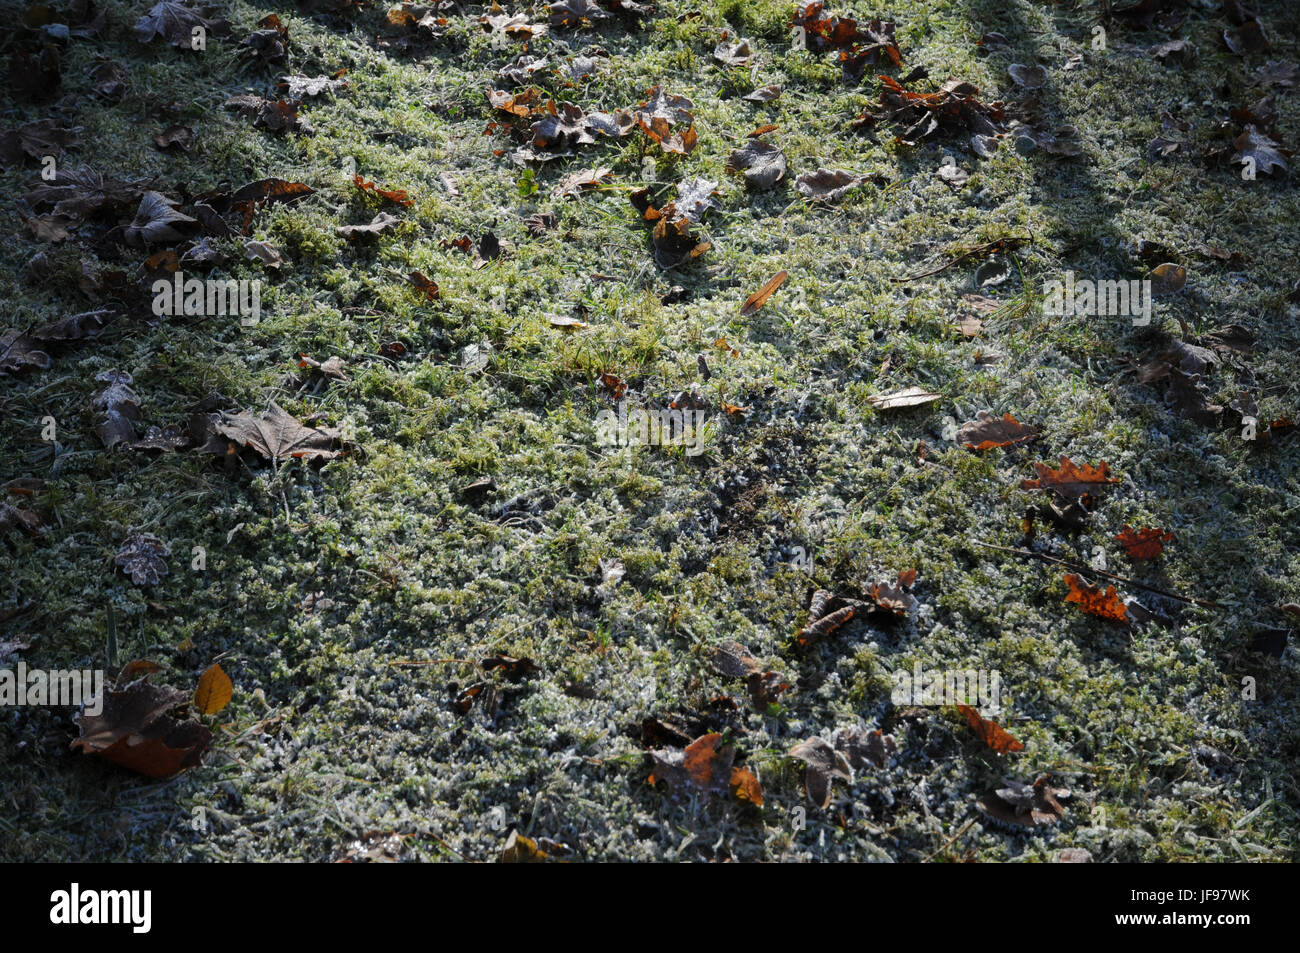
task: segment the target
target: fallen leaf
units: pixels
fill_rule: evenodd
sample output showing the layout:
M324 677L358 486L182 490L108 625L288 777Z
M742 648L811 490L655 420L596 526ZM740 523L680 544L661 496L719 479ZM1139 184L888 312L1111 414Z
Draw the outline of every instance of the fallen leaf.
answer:
M128 535L114 560L131 579L134 585L157 585L169 571L164 558L171 554L164 542L158 536L133 530Z
M94 395L90 406L104 415L104 420L96 426L96 431L107 449L111 449L120 443L130 443L137 438L135 424L140 418L139 399L131 388L133 381L131 375L122 371L111 369L98 373L96 380L107 385Z
M648 752L655 766L648 780L652 786L663 781L674 797L699 794L705 798L727 791L730 785L735 749L733 744L722 744L722 733L713 732L700 737L683 749L655 749Z
M609 167L595 167L576 171L565 176L553 191L553 196L557 198L577 198L582 191L598 187L611 175L612 171Z
M1051 489L1065 501L1070 502L1091 491L1120 482L1119 478L1111 478L1107 462L1103 460L1096 467L1086 463L1080 468L1065 455L1060 460L1060 468L1055 470L1045 463L1034 463L1035 468L1039 475L1037 479L1022 481L1021 488L1029 490L1038 489Z
M814 200L831 202L840 200L851 190L858 187L865 181L865 177L842 170L819 169L814 172L801 174L796 179L796 188L803 195Z
M732 66L748 66L753 59L754 53L748 39L741 38L731 39L725 36L715 47L713 53L714 59L725 65Z
M194 705L202 714L215 715L228 705L233 695L233 684L219 664L214 663L201 676L194 694Z
M374 183L365 179L360 175L353 175L353 184L363 192L368 191L396 204L406 207L411 207L415 203L408 197L406 190L390 190L381 188Z
M1187 272L1185 267L1177 264L1167 262L1159 265L1151 271L1151 293L1157 295L1173 294L1179 291L1186 285Z
M1247 124L1244 130L1233 142L1236 151L1232 158L1232 162L1239 162L1243 164L1253 163L1255 171L1271 175L1276 168L1285 173L1288 167L1283 157L1291 155L1290 150L1283 149L1279 143L1257 130L1253 124Z
M743 317L749 317L761 309L771 297L774 292L784 283L788 274L786 270L780 270L759 289L748 297L743 304L739 314Z
M1066 573L1064 580L1071 590L1066 598L1067 602L1078 604L1083 612L1111 621L1127 625L1130 621L1125 603L1118 596L1114 586L1107 587L1103 592L1102 587L1092 587L1085 584L1077 574Z
M295 458L329 460L337 456L339 451L331 448L339 438L340 431L334 428L316 428L305 426L272 401L267 412L259 417L246 412L236 415L218 414L213 422L215 432L239 447L247 447L272 460Z
M408 274L408 281L418 293L424 296L425 300L437 300L440 296L440 289L438 285L419 271L413 271Z
M768 85L755 90L742 98L747 101L763 103L774 101L780 97L782 92L782 87L778 85Z
M838 778L846 782L852 782L852 769L843 755L836 751L828 742L818 737L810 737L787 750L787 756L804 762L806 795L811 803L824 810L830 804L832 779Z
M368 224L358 224L335 227L336 234L350 241L376 241L379 235L394 228L400 223L400 219L386 212L379 212Z
M987 411L979 411L976 420L964 424L957 432L957 441L959 445L978 451L1020 444L1037 438L1041 434L1038 429L1022 425L1009 413L1004 414L1002 418L995 417Z
M879 769L885 768L891 756L898 752L895 736L885 734L879 730L867 730L859 725L840 729L833 738L833 745L836 750L843 753L850 766L856 770L870 764Z
M1164 544L1171 542L1174 538L1172 533L1159 528L1144 528L1136 531L1126 523L1121 532L1114 537L1115 541L1124 546L1129 558L1136 560L1147 560L1156 558L1162 553Z
M984 719L974 707L958 703L957 708L980 739L987 747L1000 755L1024 750L1025 745L992 720Z
M931 404L942 399L942 395L928 391L918 386L911 386L886 394L869 396L866 403L879 410L891 410L909 408Z
M1048 78L1047 70L1039 65L1026 66L1018 63L1013 63L1008 68L1007 72L1015 83L1023 88L1032 90L1041 88L1046 85Z
M1009 779L1003 780L1003 786L987 792L976 801L977 808L987 816L1006 825L1032 828L1056 825L1066 813L1059 800L1071 796L1067 789L1053 787L1048 782L1050 776L1043 774L1032 785Z
M155 779L170 777L184 769L198 765L211 740L211 732L196 720L175 718L170 712L192 700L190 694L168 686L155 687L142 678L119 690L105 689L101 714L91 716L82 711L75 719L79 727L79 736L72 744L73 749L95 755Z
M7 376L31 368L44 369L49 367L51 360L49 354L41 350L38 341L18 329L3 329L0 333L0 376Z
M772 189L786 174L786 162L784 152L777 146L754 139L731 153L727 161L727 171L734 172L743 170L747 187L760 191Z

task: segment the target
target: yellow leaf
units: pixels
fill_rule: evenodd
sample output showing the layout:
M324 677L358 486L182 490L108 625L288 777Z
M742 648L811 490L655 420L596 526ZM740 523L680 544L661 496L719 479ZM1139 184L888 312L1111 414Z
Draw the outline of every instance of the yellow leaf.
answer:
M195 706L201 713L210 715L218 713L227 706L233 696L233 683L219 665L215 663L201 675L194 699Z

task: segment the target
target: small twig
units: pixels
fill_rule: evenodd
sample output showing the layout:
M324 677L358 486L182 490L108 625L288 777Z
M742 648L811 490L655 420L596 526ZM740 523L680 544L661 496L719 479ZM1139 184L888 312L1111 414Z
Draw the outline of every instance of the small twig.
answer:
M417 667L441 664L456 664L473 665L478 664L471 660L450 658L445 659L423 660L401 660L391 661L387 664L391 667L396 666Z
M897 283L912 281L937 274L971 258L999 251L1014 251L1022 245L1028 243L1033 243L1031 238L1022 236L1000 239L982 244L964 252L942 265L926 271L897 278L891 278L890 281Z
M944 851L949 847L971 827L975 822L977 818L972 818L955 834L946 842L925 858L925 862L929 862L936 856Z

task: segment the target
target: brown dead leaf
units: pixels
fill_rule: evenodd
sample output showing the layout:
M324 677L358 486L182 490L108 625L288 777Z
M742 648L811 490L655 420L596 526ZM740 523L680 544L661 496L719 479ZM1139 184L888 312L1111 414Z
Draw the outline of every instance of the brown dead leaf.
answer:
M989 748L999 754L1012 753L1024 750L1024 744L992 720L984 719L974 707L959 703L956 707L982 742Z
M1084 494L1120 482L1119 478L1111 478L1107 462L1103 460L1095 467L1089 464L1079 467L1066 456L1061 456L1060 468L1055 470L1043 463L1033 464L1039 475L1038 479L1024 480L1021 484L1021 489L1051 489L1067 502L1075 500Z
M315 428L304 425L272 401L267 412L259 417L247 412L235 415L219 414L213 422L215 432L238 447L246 447L271 460L298 458L313 460L330 460L341 452L333 448L341 433L337 428Z
M781 270L770 279L760 288L748 297L743 304L740 311L741 317L749 317L756 313L763 307L773 294L785 281L788 275L787 271Z
M1126 523L1121 532L1114 537L1115 541L1123 545L1129 557L1135 560L1147 560L1156 558L1163 552L1164 544L1171 542L1174 538L1172 533L1160 528L1146 528L1135 530Z
M225 708L233 698L233 684L219 664L214 663L201 676L194 695L194 704L198 711L207 715L215 715Z
M1038 429L1024 426L1008 413L999 418L995 417L988 411L978 411L976 420L964 424L957 432L957 441L959 445L978 451L1009 446L1035 440L1041 434Z
M102 713L91 716L82 711L76 718L81 734L72 744L73 749L95 755L155 779L170 777L180 771L197 765L211 741L211 731L194 719L178 719L170 713L190 701L190 694L168 686L152 686L142 677L119 690L105 688Z
M789 748L786 756L805 762L805 787L808 800L823 810L830 805L832 779L837 778L847 782L852 782L852 769L845 757L822 738L811 737Z

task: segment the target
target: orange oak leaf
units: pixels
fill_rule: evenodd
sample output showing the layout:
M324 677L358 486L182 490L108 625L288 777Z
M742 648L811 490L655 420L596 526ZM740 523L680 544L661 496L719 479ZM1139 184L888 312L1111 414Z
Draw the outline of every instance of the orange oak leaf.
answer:
M1135 560L1146 560L1153 559L1161 555L1165 544L1171 542L1174 538L1172 533L1160 528L1146 528L1135 530L1126 523L1119 534L1113 538L1123 546L1129 557Z
M1066 455L1060 458L1060 468L1055 470L1048 464L1034 463L1039 479L1021 481L1022 489L1052 489L1064 499L1073 500L1094 489L1120 482L1118 478L1111 477L1107 463L1104 459L1096 466L1085 464L1081 467L1075 464Z
M1104 591L1099 587L1085 585L1077 574L1067 573L1063 579L1071 589L1065 601L1078 604L1084 612L1111 621L1127 625L1130 620L1124 603L1118 596L1114 586L1107 587Z

